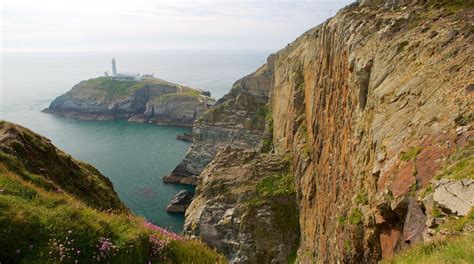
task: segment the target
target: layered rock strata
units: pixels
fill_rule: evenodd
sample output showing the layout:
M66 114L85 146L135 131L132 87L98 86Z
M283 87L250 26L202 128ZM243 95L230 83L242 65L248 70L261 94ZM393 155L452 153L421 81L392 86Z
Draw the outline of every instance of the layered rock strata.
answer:
M300 239L298 257L299 263L374 263L414 244L430 240L436 237L434 229L441 228L453 212L446 210L439 214L437 210L450 206L439 198L437 180L445 178L465 188L466 179L472 179L473 151L474 140L473 41L474 5L457 1L377 1L352 4L321 25L308 31L292 43L271 57L271 63L267 63L271 116L271 122L266 122L268 131L272 132L273 149L276 155L287 157L290 161L290 174L294 176L299 207ZM235 166L241 169L229 169L234 166L218 161L223 158L219 155L202 173L197 196L186 214L187 231L219 249L234 263L247 263L246 254L239 250L245 243L234 233L229 237L226 232L213 228L228 212L244 207L242 202L225 199L228 190L210 183L226 175L225 185L237 187L248 177L245 168L251 165L254 158ZM182 163L183 175L195 177L215 155L201 141L194 141L192 154ZM224 104L218 110L239 116ZM216 127L212 119L206 119L206 127ZM204 123L198 122L195 134L199 135ZM282 264L274 253L269 259ZM453 211L466 213L468 207ZM246 233L240 228L238 234L245 237ZM229 95L239 99L238 91ZM244 209L243 216L251 211ZM217 214L212 220L212 212ZM466 227L461 230L473 230Z
M298 223L298 212L293 186L284 186L289 188L277 193L267 192L265 184L271 178L286 174L288 170L288 164L277 155L261 154L249 148L232 148L228 146L219 152L215 158L201 174L195 198L186 212L186 219L184 233L193 238L198 238L227 256L231 263L287 263L291 254L296 252L299 234Z
M170 182L196 185L198 176L201 172L213 159L219 149L223 146L228 144L238 147L243 147L258 148L260 144L265 131L266 103L267 103L272 80L273 61L273 57L270 56L267 63L255 72L237 81L233 86L230 92L218 101L218 104L196 121L193 126L192 133L193 143L180 164L168 175L164 177L164 182Z

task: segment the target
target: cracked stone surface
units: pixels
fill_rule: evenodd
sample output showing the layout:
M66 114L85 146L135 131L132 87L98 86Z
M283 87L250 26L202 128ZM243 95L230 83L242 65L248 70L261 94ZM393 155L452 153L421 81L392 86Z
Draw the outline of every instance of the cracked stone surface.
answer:
M458 180L442 179L434 184L435 188L433 196L435 202L444 209L446 209L458 215L463 216L467 215L474 206L474 181L469 179L462 180Z

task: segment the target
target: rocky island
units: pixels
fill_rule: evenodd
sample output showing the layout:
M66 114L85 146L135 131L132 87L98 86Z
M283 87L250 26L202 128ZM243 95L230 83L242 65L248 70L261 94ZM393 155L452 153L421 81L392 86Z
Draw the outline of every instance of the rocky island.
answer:
M81 119L94 120L126 119L131 122L137 122L167 125L189 126L215 103L208 92L180 85L146 75L136 75L115 73L111 76L104 76L79 82L68 92L56 98L44 112Z

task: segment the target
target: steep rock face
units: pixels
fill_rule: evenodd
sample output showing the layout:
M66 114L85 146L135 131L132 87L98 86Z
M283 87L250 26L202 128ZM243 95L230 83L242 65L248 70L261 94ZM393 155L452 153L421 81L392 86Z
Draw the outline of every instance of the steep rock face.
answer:
M469 8L448 12L450 1L445 8L437 8L427 5L411 5L397 10L385 9L383 4L364 6L351 5L320 26L307 32L286 48L280 51L275 62L274 79L271 101L274 128L273 133L275 149L278 154L292 153L292 167L299 189L301 236L299 258L301 262L332 262L339 261L372 262L391 255L399 249L422 240L420 234L423 229L424 205L416 202L419 190L427 186L446 158L458 148L463 148L474 136L472 120L474 99L471 91L473 64L472 28L473 10Z
M206 243L226 255L231 263L288 263L289 256L296 251L299 236L297 207L294 190L270 195L258 188L267 177L287 173L287 164L278 155L260 154L249 148L232 148L228 146L218 152L215 158L201 174L195 198L186 212L186 219L184 233L193 238L199 238Z
M351 263L373 263L413 244L433 239L436 226L442 225L449 213L438 215L431 181L455 156L468 156L459 165L463 173L447 172L448 178L473 177L464 171L472 171L472 152L464 151L472 148L474 138L473 47L474 36L472 32L474 13L472 4L459 1L380 1L376 0L352 4L342 10L333 18L304 34L288 46L270 57L266 66L269 74L271 119L265 130L272 132L273 150L278 155L290 158L290 174L295 177L301 227L298 261L302 263L346 262ZM227 229L221 228L227 212L247 214L243 201L226 200L229 191L220 192L214 181L238 188L247 178L245 171L253 159L239 161L239 170L219 161L224 158L219 154L201 175L198 195L186 213L187 232L220 249L231 261L240 262L248 253L237 249L243 245L227 246ZM216 149L212 151L195 141L194 148L179 168L186 175L196 175L214 156ZM204 115L206 128L216 127L210 113ZM224 104L219 111L239 116ZM204 123L198 123L195 130L198 139ZM240 95L237 89L226 98ZM239 241L234 230L231 242ZM245 233L241 228L237 233L245 237ZM244 149L239 155L247 155Z
M217 105L207 112L194 123L192 133L193 143L180 164L174 169L170 175L164 177L164 181L196 185L198 176L207 164L211 162L219 149L226 144L230 144L234 146L256 148L260 145L265 129L265 118L266 108L265 104L267 103L272 80L272 70L274 58L270 56L267 63L255 72L237 81L229 93L219 100Z
M153 123L158 124L190 125L209 108L208 102L214 102L212 98L200 95L198 90L193 89L158 79L145 79L141 81L126 81L114 80L109 77L100 77L93 79L83 81L73 87L69 92L56 98L45 111L46 112L60 115L69 116L81 119L104 120L120 118L135 122Z

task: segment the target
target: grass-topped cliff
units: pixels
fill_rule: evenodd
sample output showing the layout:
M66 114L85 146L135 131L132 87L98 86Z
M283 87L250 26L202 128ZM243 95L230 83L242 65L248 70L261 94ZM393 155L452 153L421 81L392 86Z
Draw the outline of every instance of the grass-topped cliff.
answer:
M49 140L15 124L1 121L0 126L0 263L7 263L192 263L223 263L221 256L199 242L188 240L149 223L145 220L132 214L120 201L109 180L91 166L75 159L54 147Z
M70 91L56 98L45 111L50 113L69 116L84 119L106 119L123 118L135 121L151 123L185 125L189 125L205 111L209 108L208 102L214 102L213 99L202 95L200 90L187 87L155 78L150 78L139 80L120 80L105 76L82 81L74 86Z

